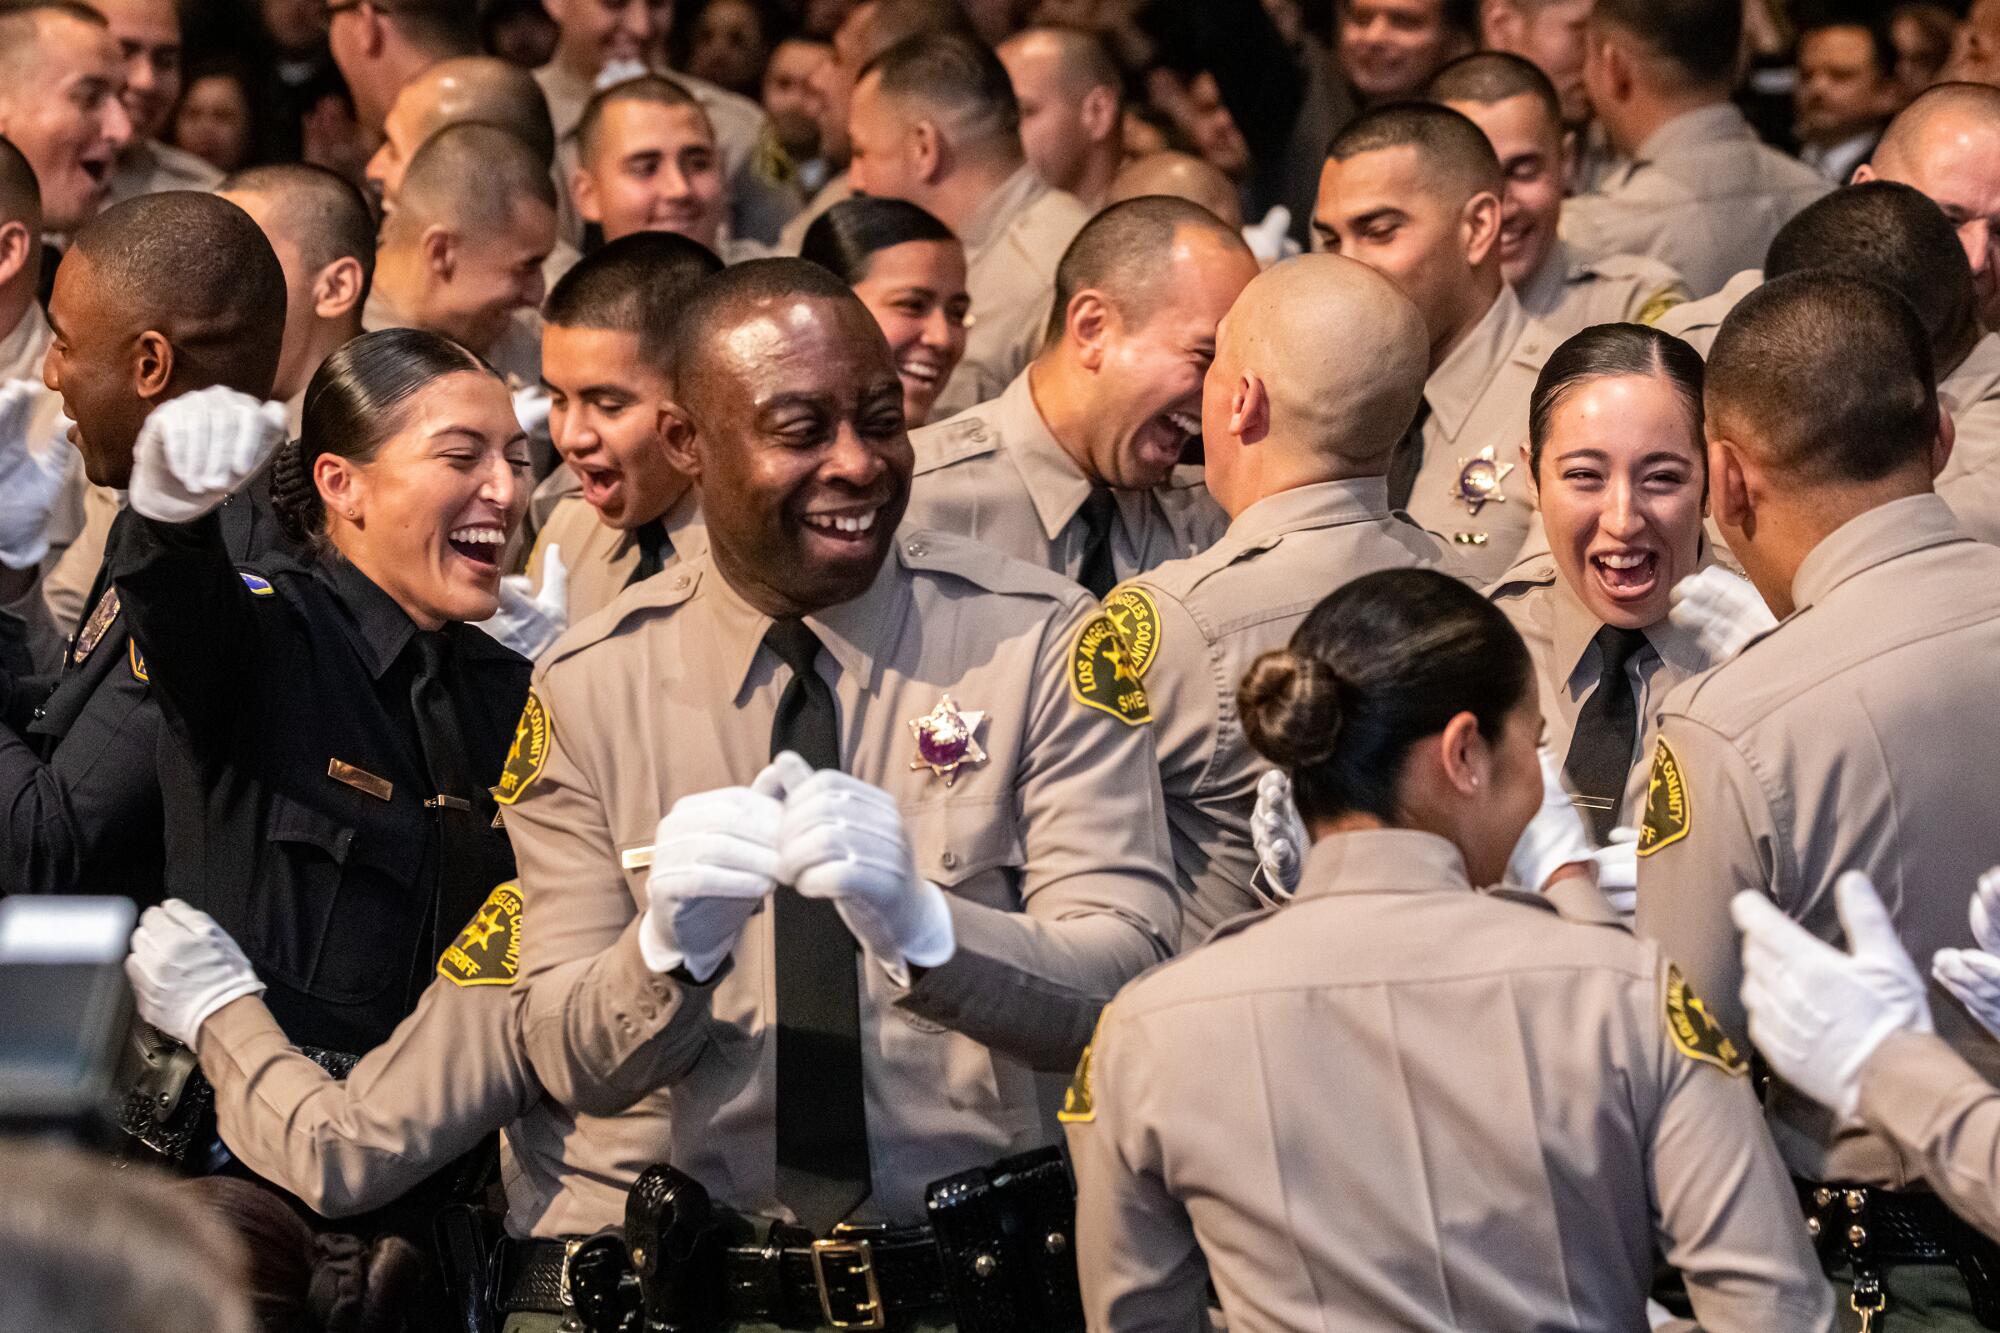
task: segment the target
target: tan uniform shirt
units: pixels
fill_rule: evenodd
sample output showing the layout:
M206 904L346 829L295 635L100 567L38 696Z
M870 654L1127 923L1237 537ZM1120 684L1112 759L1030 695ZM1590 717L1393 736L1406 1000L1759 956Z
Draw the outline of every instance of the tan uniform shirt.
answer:
M627 587L641 560L641 548L633 532L605 525L594 509L577 495L561 499L538 534L527 572L539 592L546 550L552 545L560 547L567 571L568 621L575 626L609 605ZM692 487L662 516L670 544L663 567L670 568L703 555L707 551L706 530L700 520L697 491Z
M837 204L853 196L854 192L848 172L844 170L827 180L812 197L801 211L786 223L779 236L776 249L779 254L796 257L801 251L806 233L814 221Z
M514 312L500 338L480 355L508 382L510 391L540 382L540 347L541 325L539 312L523 308ZM378 283L373 286L363 308L362 323L365 331L372 332L390 328L421 327L400 313Z
M1679 275L1661 261L1637 255L1609 255L1587 260L1559 238L1542 265L1516 289L1523 308L1558 340L1565 340L1585 328L1604 323L1631 322L1650 324L1688 298L1688 290Z
M1249 884L1258 863L1248 829L1258 780L1268 766L1248 745L1236 707L1236 688L1258 655L1283 646L1319 600L1351 580L1382 569L1444 566L1452 554L1438 539L1388 511L1385 480L1379 477L1307 485L1263 498L1238 516L1221 540L1198 555L1166 563L1112 592L1106 610L1125 635L1152 706L1178 884L1183 896L1183 948L1200 944L1219 923L1261 905Z
M1672 307L1656 321L1655 327L1686 342L1706 359L1724 320L1740 301L1763 284L1764 276L1760 266L1735 273L1718 292Z
M1141 689L1099 609L1075 585L957 538L905 527L877 579L860 598L805 619L824 646L817 665L838 703L844 771L891 792L904 812L916 873L946 890L958 948L950 960L899 989L881 966L860 958L861 1040L873 1189L858 1217L917 1221L929 1181L1055 1140L1056 1071L1075 1063L1101 1008L1125 981L1169 954L1181 931L1155 757ZM768 761L775 708L791 673L761 641L772 622L743 601L707 559L641 585L561 640L537 668L538 758L518 754L508 767L519 801L505 810L533 927L522 958L523 1033L538 1077L563 1106L593 1115L562 1136L550 1190L536 1205L515 1200L537 1234L588 1233L623 1216L623 1190L649 1161L672 1160L728 1207L775 1216L773 934L768 910L749 920L728 968L708 985L685 984L645 968L637 937L649 870L624 855L653 843L658 820L683 795L751 781ZM984 759L959 767L951 784L916 759L913 721L931 715L947 697L969 716Z
M1024 370L1041 346L1052 306L1055 270L1068 246L1092 214L1074 197L1048 186L1025 164L988 198L959 234L966 252L971 317L964 357L938 396L932 416L941 418L995 398Z
M1833 188L1817 171L1761 143L1742 113L1726 102L1682 114L1653 133L1630 164L1608 174L1598 193L1570 198L1562 209L1562 235L1584 255L1643 254L1664 262L1681 274L1695 297L1718 291L1734 273L1761 265L1772 238L1792 216Z
M1684 1278L1702 1328L1713 1330L1828 1330L1832 1294L1813 1257L1785 1170L1764 1134L1742 1060L1703 1022L1658 948L1616 927L1568 921L1540 898L1475 894L1456 847L1427 833L1385 829L1326 838L1310 850L1296 901L1264 917L1246 919L1129 987L1108 1010L1063 1113L1079 1186L1079 1264L1090 1327L1103 1330L1201 1328L1204 1255L1231 1330L1644 1329L1656 1239Z
M1553 556L1545 553L1519 563L1488 594L1524 639L1533 663L1543 724L1543 741L1561 762L1568 756L1580 712L1601 684L1602 660L1593 638L1603 626L1559 573ZM1657 732L1659 709L1675 686L1714 665L1692 636L1668 619L1643 629L1648 643L1628 661L1625 672L1637 699L1640 728L1630 760L1631 778L1618 810L1617 824L1636 826L1645 811L1650 758Z
M1473 577L1482 582L1497 579L1512 563L1535 520L1523 446L1527 441L1529 401L1542 364L1561 340L1526 314L1512 290L1505 288L1485 316L1427 379L1423 396L1429 410L1422 433L1423 457L1406 510L1417 523L1456 547ZM1498 473L1497 488L1480 489L1476 482Z
M116 158L105 207L142 195L171 190L214 191L225 175L199 156L153 139L136 139Z
M911 433L917 461L906 521L917 526L956 533L1075 580L1081 571L1088 536L1082 510L1092 484L1048 429L1035 402L1026 369L993 400ZM1212 546L1228 526L1227 515L1208 493L1199 467L1179 467L1167 484L1149 491L1115 491L1117 506L1111 534L1114 568L1120 580Z
M1957 1213L1991 1237L2000 1240L2000 1091L1937 1036L1905 1031L1889 1036L1862 1067L1858 1108L1859 1118L1894 1145L1900 1157L1914 1163L1933 1190Z
M1982 541L2000 543L2000 334L1988 334L1976 343L1964 361L1938 383L1940 396L1950 413L1956 430L1953 451L1934 485L1966 530Z
M1991 667L2000 657L2000 551L1967 537L1941 499L1927 493L1883 505L1843 525L1811 551L1794 580L1795 613L1732 660L1675 691L1664 706L1640 848L1637 929L1661 942L1733 1037L1744 1038L1739 936L1729 917L1729 900L1742 889L1763 892L1804 927L1828 941L1842 938L1831 895L1835 877L1850 868L1871 875L1913 957L1928 960L1938 947L1972 945L1965 903L1978 875L2000 861L2000 835L1981 776L2000 752L2000 718L1991 705ZM1832 1112L1775 1083L1769 1106L1774 1136L1796 1175L1896 1186L1916 1180L1920 1170L1875 1134L1835 1131ZM1990 1076L2000 1075L2000 1047L1934 982L1930 1002L1940 1035Z

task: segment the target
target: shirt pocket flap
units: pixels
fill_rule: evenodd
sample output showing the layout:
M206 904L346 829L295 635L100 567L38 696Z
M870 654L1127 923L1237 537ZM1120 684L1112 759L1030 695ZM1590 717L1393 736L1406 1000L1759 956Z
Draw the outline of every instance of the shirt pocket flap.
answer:
M1025 854L1011 801L946 800L914 809L905 818L917 875L947 888L967 882L988 871L999 868L1018 868L1024 864Z

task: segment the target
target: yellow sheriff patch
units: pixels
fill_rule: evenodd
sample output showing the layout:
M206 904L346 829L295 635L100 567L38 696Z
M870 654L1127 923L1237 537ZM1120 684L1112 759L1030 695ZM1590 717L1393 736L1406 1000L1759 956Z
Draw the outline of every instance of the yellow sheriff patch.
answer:
M1086 1046L1072 1080L1066 1089L1057 1119L1062 1123L1089 1123L1095 1120L1094 1096L1092 1086L1092 1062L1095 1043L1094 1037L1092 1043Z
M1650 326L1655 324L1665 313L1683 303L1684 299L1676 288L1669 286L1655 291L1634 316L1633 322Z
M1669 964L1665 999L1665 1019L1670 1036L1677 1049L1691 1059L1712 1064L1733 1076L1746 1075L1749 1066L1709 1014L1703 1001L1691 991L1678 968Z
M513 984L517 974L521 944L522 898L515 883L509 882L495 888L480 909L441 956L437 968L438 975L460 986Z
M1133 656L1109 617L1100 613L1084 624L1078 633L1070 655L1070 687L1074 700L1109 714L1130 726L1151 721L1150 707Z
M530 691L498 784L493 790L494 799L501 805L510 805L518 801L541 772L546 762L552 743L552 726L545 708L534 693Z
M130 668L135 679L142 683L149 683L149 676L143 656L138 649L135 640L130 640L128 644Z
M1644 858L1687 836L1691 824L1691 808L1684 773L1668 743L1663 738L1658 741L1649 780L1644 819L1637 847L1637 855Z
M1137 586L1124 586L1114 590L1104 601L1104 613L1111 621L1130 655L1133 672L1142 679L1158 651L1160 629L1160 619L1156 604L1147 592Z

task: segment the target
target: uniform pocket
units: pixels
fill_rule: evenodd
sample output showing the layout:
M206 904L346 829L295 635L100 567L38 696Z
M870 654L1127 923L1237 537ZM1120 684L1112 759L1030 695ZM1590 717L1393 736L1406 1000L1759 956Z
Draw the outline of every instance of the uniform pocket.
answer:
M254 912L261 918L256 934L268 943L271 967L289 984L314 996L342 1003L363 1003L408 980L427 898L413 891L424 857L427 835L421 815L387 807L374 819L351 822L281 794L274 797Z

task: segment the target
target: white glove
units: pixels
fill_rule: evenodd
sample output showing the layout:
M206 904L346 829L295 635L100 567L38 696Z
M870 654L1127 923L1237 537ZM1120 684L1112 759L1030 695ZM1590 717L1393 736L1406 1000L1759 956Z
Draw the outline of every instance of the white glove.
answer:
M155 408L143 423L135 445L129 499L132 508L148 518L169 523L187 523L208 513L252 477L288 434L288 413L283 403L264 402L222 386L212 386L176 397Z
M1261 776L1250 824L1252 841L1261 872L1254 884L1274 906L1288 900L1295 894L1302 870L1302 857L1311 840L1297 809L1289 777L1282 770L1272 769Z
M1538 752L1544 792L1541 806L1521 834L1508 863L1508 879L1517 886L1537 893L1545 889L1550 878L1565 865L1595 862L1596 849L1581 816L1561 781L1560 766L1552 751L1542 746Z
M1262 268L1268 267L1284 259L1296 256L1301 253L1300 246L1288 234L1292 219L1291 211L1283 205L1274 205L1259 223L1241 228L1243 238Z
M807 897L831 899L848 929L900 985L908 985L908 964L935 968L955 953L955 937L945 893L934 884L916 876L900 810L890 794L837 770L820 770L788 791L779 840L779 878Z
M1629 919L1636 913L1637 850L1638 829L1622 825L1611 830L1609 843L1592 854L1598 887L1614 910Z
M47 532L49 519L79 456L60 435L38 454L29 444L28 434L43 387L32 380L11 380L0 386L0 564L17 571L38 565L48 552Z
M548 391L538 384L530 384L514 391L511 396L516 417L523 431L532 436L547 426L552 410L552 398Z
M593 82L594 89L600 91L635 78L643 76L651 72L646 62L634 59L623 59L610 62L601 68Z
M567 571L557 544L551 544L544 555L541 591L535 594L527 575L507 575L500 582L498 611L486 620L474 623L497 641L531 661L540 657L568 628Z
M195 1047L200 1027L213 1013L235 999L263 993L266 988L233 938L209 915L176 898L147 909L140 918L125 965L140 1017L190 1048Z
M743 928L777 883L782 790L773 764L759 774L750 787L723 788L682 797L658 824L647 888L648 904L640 929L641 953L650 970L664 974L684 965L697 982L708 980L733 950Z
M1713 566L1679 581L1670 591L1670 621L1696 637L1700 648L1712 664L1728 660L1744 649L1751 640L1775 627L1778 622L1751 583L1719 566Z
M1978 949L1942 949L1933 954L1932 975L1959 1000L1988 1031L2000 1037L2000 950L1995 949L2000 943L2000 866L1981 874L1968 914Z
M1852 952L1842 952L1807 932L1758 892L1740 891L1731 902L1732 917L1743 932L1743 1003L1748 1012L1751 1038L1779 1076L1852 1122L1863 1066L1882 1041L1897 1030L1932 1031L1924 984L1866 874L1850 871L1837 878L1834 891L1840 922Z

